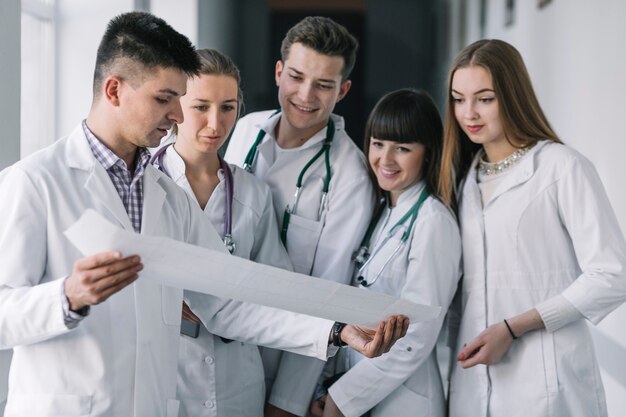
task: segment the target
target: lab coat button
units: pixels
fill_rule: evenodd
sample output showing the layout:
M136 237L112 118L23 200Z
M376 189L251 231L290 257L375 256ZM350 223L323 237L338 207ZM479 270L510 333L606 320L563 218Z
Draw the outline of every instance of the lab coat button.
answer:
M204 406L207 408L214 408L215 404L213 401L209 400L207 400L206 402L205 400Z
M412 351L412 347L410 346L409 345L406 349L407 352L411 352Z
M206 358L205 356L204 362L208 364L212 364L214 360L213 359L211 356L207 356Z

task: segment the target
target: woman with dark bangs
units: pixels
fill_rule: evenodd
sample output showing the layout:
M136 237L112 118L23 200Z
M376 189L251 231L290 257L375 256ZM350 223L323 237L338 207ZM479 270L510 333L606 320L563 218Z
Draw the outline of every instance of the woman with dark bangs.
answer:
M443 128L439 114L430 96L423 92L410 89L401 89L385 95L375 106L367 123L364 147L381 201L368 229L360 249L355 255L355 270L353 285L423 304L442 306L445 312L454 295L460 274L461 243L457 223L449 208L442 203L438 190ZM312 404L312 415L335 416L412 416L445 416L444 396L434 348L443 320L443 314L433 321L411 324L407 333L383 358L368 359L351 349L343 350L335 365L338 370L348 370L328 389L328 394Z

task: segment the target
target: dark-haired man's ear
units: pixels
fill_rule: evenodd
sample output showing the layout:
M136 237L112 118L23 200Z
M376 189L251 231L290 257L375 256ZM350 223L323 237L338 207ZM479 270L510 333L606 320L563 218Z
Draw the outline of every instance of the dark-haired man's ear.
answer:
M277 86L279 86L279 83L280 77L284 68L284 64L282 60L278 60L276 63L275 68L275 81Z
M103 87L103 98L111 104L116 107L120 105L120 100L119 95L121 86L123 82L119 77L115 76L109 76L104 80Z
M351 85L351 80L346 80L341 83L339 94L337 99L336 102L338 102L344 98L347 94L350 89Z

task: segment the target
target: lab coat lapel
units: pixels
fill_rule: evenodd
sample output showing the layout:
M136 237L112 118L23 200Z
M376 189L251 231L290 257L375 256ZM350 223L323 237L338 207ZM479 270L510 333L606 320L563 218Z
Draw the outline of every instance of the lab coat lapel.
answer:
M468 256L464 256L464 269L477 272L471 276L466 275L463 284L465 289L477 289L484 288L485 282L485 262L484 241L485 237L484 232L485 228L481 196L476 177L476 169L477 159L475 159L471 166L469 172L461 186L462 194L459 210L459 217L461 225L461 234L464 251ZM479 327L485 323L479 323Z
M85 136L80 124L68 138L68 145L66 149L66 158L68 166L75 171L77 178L84 178L84 188L88 194L87 203L112 221L117 221L125 230L133 231L132 225L117 191L107 173L95 158ZM127 323L123 326L112 325L110 329L111 333L111 342L114 346L115 357L112 362L113 370L111 371L112 383L121 390L132 390L133 386L135 367L135 354L133 346L137 345L137 339L135 295L135 284L125 288L110 298L101 306L97 306L99 313L107 315L111 323ZM126 409L127 405L120 405L120 409ZM121 363L128 369L120 369Z
M67 157L69 167L84 171L86 172L87 176L84 187L94 200L99 202L99 209L108 212L125 230L133 230L129 217L117 192L108 174L95 158L85 136L81 125L79 125L68 138Z
M468 213L468 217L465 217L471 219L481 217L482 207L481 196L476 177L476 168L479 156L477 156L472 163L467 175L461 184L462 196L460 203Z
M143 178L143 189L144 197L143 204L142 227L141 226L142 233L153 234L158 227L161 210L165 200L166 193L159 183L160 173L158 170L151 165L148 165L145 170Z
M539 141L534 147L519 163L519 165L515 171L514 175L504 175L500 184L495 190L490 200L485 205L484 210L487 210L489 207L499 196L513 188L518 186L524 183L530 179L534 173L535 169L535 157L537 154L537 150L544 146L547 141Z

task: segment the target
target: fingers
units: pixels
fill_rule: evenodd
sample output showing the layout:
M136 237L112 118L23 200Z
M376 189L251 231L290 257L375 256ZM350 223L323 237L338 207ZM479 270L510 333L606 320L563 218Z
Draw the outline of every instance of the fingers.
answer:
M138 276L138 272L143 269L143 265L139 261L139 257L133 257L135 259L127 258L105 266L93 271L94 275L92 277L92 291L97 294L105 292L113 287L117 287L125 282L129 283L135 280ZM102 271L98 269L105 269Z
M382 345L380 349L380 354L387 353L400 338L405 336L408 330L409 323L409 319L407 317L400 315L396 316L389 316L385 325L385 331Z
M137 256L130 256L128 257L114 260L103 263L88 270L76 271L82 274L82 280L86 283L91 283L95 284L99 281L106 278L108 281L95 285L97 289L102 291L111 285L115 284L119 281L124 279L128 273L135 273L141 270L140 258Z
M373 338L368 347L369 357L375 357L380 356L383 352L383 346L384 342L385 334L387 327L385 322L380 322L377 328Z
M130 256L123 259L121 253L117 251L111 251L98 254L80 259L75 262L73 272L66 280L64 289L72 310L76 310L86 306L101 303L113 294L118 292L136 280L143 267L138 256Z
M477 349L469 354L464 360L458 360L462 368L467 369L479 364L486 364L486 361L482 352L482 346Z
M196 316L186 303L183 303L183 307L182 314L183 319L193 322L197 324L201 324L201 320Z
M396 317L396 325L394 329L394 342L401 338L405 336L408 330L409 321L408 317L406 317L401 315Z
M400 330L396 329L397 325L397 320L396 316L390 316L387 320L385 327L385 331L383 340L383 344L381 347L381 353L387 353L393 345L397 339L396 335L401 332L401 324L399 329Z
M465 344L463 348L457 357L457 359L463 368L469 368L479 364L485 364L485 358L483 352L485 345L484 341L479 337L475 338L477 339L472 340L469 344Z
M382 353L381 347L383 343L385 330L385 322L380 322L377 326L376 330L361 327L353 325L346 325L341 333L341 339L351 347L365 356L369 358L373 358L381 355Z
M92 292L93 296L91 299L91 305L99 304L107 299L112 295L120 291L127 286L131 284L140 277L136 272L129 275L125 274L123 278L116 278L115 284L109 286L102 290L98 292Z
M458 361L466 360L472 356L479 350L483 343L480 339L477 338L473 340L468 344L465 344L463 348L457 357Z
M74 270L89 270L100 266L105 265L114 261L122 258L122 254L118 251L111 251L107 252L104 252L94 255L82 258L76 261L74 265Z

